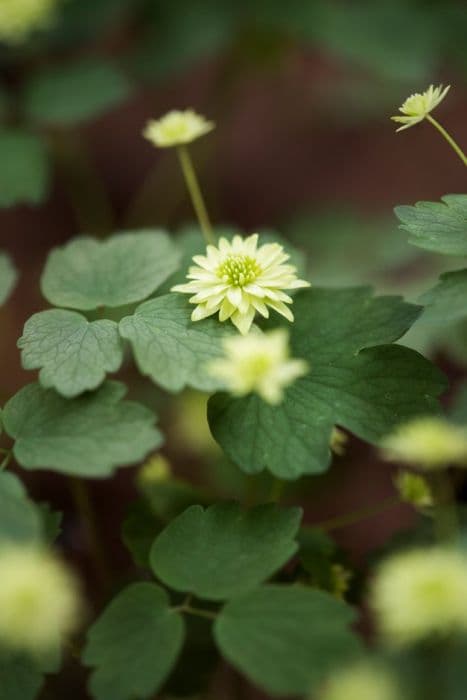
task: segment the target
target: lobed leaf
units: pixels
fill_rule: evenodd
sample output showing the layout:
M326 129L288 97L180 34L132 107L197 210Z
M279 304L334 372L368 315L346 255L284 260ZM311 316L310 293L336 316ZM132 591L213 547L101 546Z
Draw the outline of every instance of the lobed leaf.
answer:
M0 540L12 541L21 543L41 540L43 533L43 525L39 509L28 497L26 491L18 477L8 472L0 472Z
M463 320L467 317L467 269L462 269L442 274L436 286L426 292L420 297L419 302L426 305L422 318L424 321L438 323L446 323Z
M153 425L156 416L149 409L135 402L122 400L126 389L120 382L106 381L96 392L71 400L66 400L51 390L47 390L37 384L28 384L6 403L3 413L3 421L6 432L16 441L12 452L20 465L28 469L49 469L63 473L92 477L108 477L118 466L127 465L139 461L150 451L161 445L163 437Z
M23 95L23 109L29 119L43 124L67 126L77 124L97 117L129 97L131 87L128 80L114 63L107 59L86 57L63 66L45 67L30 79L25 88Z
M184 638L184 624L180 615L169 608L169 599L164 590L152 583L137 583L127 587L117 595L90 629L83 657L84 664L95 668L90 680L89 689L94 700L128 700L152 698L156 693L172 669L180 653Z
M298 508L281 509L271 504L259 506L249 511L243 511L237 503L220 503L204 509L200 506L192 506L170 523L156 539L151 551L150 560L153 571L165 584L178 591L189 592L199 597L214 600L223 600L251 589L266 579L287 562L297 549L294 539L299 527L302 511Z
M441 202L431 202L425 201L419 202L412 206L399 206L395 208L395 213L402 223L401 228L409 232L409 243L425 249L448 255L467 255L467 194L452 194L441 197Z
M270 406L254 394L240 399L224 394L217 394L209 400L208 415L212 433L229 457L248 473L255 473L267 469L283 479L294 479L304 474L320 473L328 467L330 459L329 441L334 424L341 425L365 440L375 443L396 425L411 416L438 411L436 397L445 387L444 378L434 366L417 353L401 346L377 345L394 341L402 335L419 315L421 308L405 303L398 297L372 297L371 290L362 288L344 290L314 289L298 294L294 305L295 323L290 327L292 355L308 359L311 369L308 375L294 383L287 391L283 403L276 407Z
M33 315L25 324L23 334L16 345L20 348L23 368L28 370L40 369L39 380L43 388L54 388L62 395L68 398L72 398L88 390L93 390L103 382L107 372L114 372L118 370L123 360L123 346L118 331L118 325L113 321L105 319L89 322L84 316L77 312L59 309L51 309Z
M324 592L298 586L273 585L268 584L229 601L219 615L214 626L215 639L223 655L233 666L266 692L273 695L307 695L314 690L331 671L338 668L359 651L358 641L349 628L355 617L353 610L346 604Z
M34 700L38 697L43 684L43 675L42 671L35 663L32 658L2 649L0 655L0 698L3 700Z
M13 289L17 279L17 271L12 261L8 255L0 252L0 305L5 303Z
M219 380L210 377L206 370L207 362L223 354L221 341L225 336L237 333L231 324L221 323L215 318L209 318L195 323L191 321L192 308L183 296L173 293L150 300L140 305L132 316L127 316L120 321L119 329L122 336L130 342L140 371L167 390L177 392L188 386L204 391L213 391L221 386Z
M49 187L50 169L46 146L41 138L35 134L19 128L5 128L0 131L0 151L2 159L2 166L0 172L0 207L11 207L22 204L39 205L45 198Z
M49 256L41 280L42 291L47 300L54 305L83 310L91 310L100 307L117 307L140 301L148 296L177 269L180 255L175 245L164 232L155 229L120 233L104 241L100 241L87 237L76 238L61 248L54 249Z

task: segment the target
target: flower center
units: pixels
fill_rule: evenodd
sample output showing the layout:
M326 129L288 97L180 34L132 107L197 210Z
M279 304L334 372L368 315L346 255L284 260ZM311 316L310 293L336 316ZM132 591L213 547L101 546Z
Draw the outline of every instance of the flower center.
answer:
M412 96L407 100L405 105L404 105L406 113L412 116L420 116L427 111L427 105L426 100L423 95L417 94Z
M261 267L254 258L246 255L229 255L219 266L216 271L217 276L221 278L226 283L233 286L243 286L253 282L261 272Z

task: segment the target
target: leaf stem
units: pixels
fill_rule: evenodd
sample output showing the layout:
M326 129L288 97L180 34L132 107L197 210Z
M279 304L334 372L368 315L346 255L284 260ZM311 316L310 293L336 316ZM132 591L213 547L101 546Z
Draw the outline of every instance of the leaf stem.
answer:
M76 510L81 518L89 548L89 552L94 562L95 570L101 586L105 591L108 587L110 582L110 573L104 548L101 543L94 510L85 480L74 477L69 478L69 484Z
M12 451L11 449L7 449L1 448L1 453L2 451L5 455L3 459L0 463L0 471L2 471L6 469L7 468L12 457Z
M375 505L364 507L336 517L313 524L312 527L321 529L329 532L334 530L343 528L373 517L401 503L399 496L391 496Z
M271 485L271 489L269 497L269 500L274 503L279 503L285 487L285 481L277 477L273 477L273 480Z
M216 242L212 227L204 200L201 191L191 156L187 147L181 144L177 149L178 156L185 181L198 221L204 237L207 244L215 244Z
M466 167L467 165L467 157L461 148L442 125L435 119L429 114L427 114L426 118L441 134L463 162Z
M113 230L114 216L111 202L105 186L87 150L86 145L75 130L57 130L50 132L50 142L59 173L61 173L80 232L84 232L102 238L110 234Z
M216 612L199 608L192 606L190 602L193 596L189 595L186 599L181 605L170 608L175 612L179 612L193 615L194 616L200 617L212 620L215 620L217 616Z
M431 484L433 493L435 498L434 513L434 523L436 538L442 543L451 542L457 539L459 532L459 524L457 511L452 483L448 473L444 470L434 472L431 476Z

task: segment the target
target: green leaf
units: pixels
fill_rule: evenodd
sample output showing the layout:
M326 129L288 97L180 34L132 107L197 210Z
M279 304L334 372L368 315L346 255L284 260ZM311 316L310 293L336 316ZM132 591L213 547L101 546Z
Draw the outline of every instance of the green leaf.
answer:
M17 272L15 267L9 256L4 253L0 253L0 305L5 303L13 289L17 279Z
M199 597L214 600L222 600L251 589L266 579L282 566L295 552L297 548L294 538L298 530L302 513L299 508L281 509L271 504L260 506L248 511L242 511L238 504L230 503L214 504L205 510L199 506L192 506L170 523L154 542L150 557L151 565L154 572L165 584L178 591L189 592Z
M137 565L143 567L148 567L150 551L155 538L164 526L164 523L158 520L147 503L142 500L131 503L122 525L122 540Z
M39 378L41 385L45 388L54 388L62 395L68 398L72 398L88 390L93 390L103 382L107 372L114 372L118 370L123 360L123 348L116 322L106 319L90 322L80 313L59 309L51 309L33 315L25 324L23 334L17 344L21 351L23 368L28 370L40 369Z
M399 206L395 208L395 213L402 223L401 228L409 232L409 242L415 245L425 249L448 255L467 255L467 195L461 194L452 194L441 197L441 202L431 202L425 201L419 202L412 206Z
M328 55L339 57L345 66L361 66L363 71L381 77L381 82L400 81L414 85L426 81L435 69L440 43L439 23L427 7L403 0L379 0L378 4L369 0L361 0L349 4L345 2L318 2L312 3L299 3L299 8L306 7L308 11L297 28L299 33L310 39ZM294 13L289 10L290 19L294 20ZM304 15L302 8L299 17Z
M133 0L78 0L69 0L61 4L59 12L52 23L47 28L47 46L49 54L51 46L54 51L63 51L70 52L70 48L75 48L77 44L84 44L88 47L97 37L101 37L105 33L113 33L118 25L125 17Z
M119 382L107 381L94 393L85 395L73 400L66 400L51 390L47 390L36 384L27 385L8 401L3 412L4 428L15 441L13 452L20 465L29 469L49 469L63 473L92 477L103 477L110 474L119 466L131 464L140 460L150 451L161 445L162 437L159 431L153 427L155 416L149 409L135 402L122 400L127 388Z
M117 234L103 242L87 237L76 238L61 248L56 248L50 253L41 280L42 291L47 300L54 305L85 310L91 310L100 307L117 307L140 301L150 295L178 267L179 253L174 244L164 232L157 230L142 230Z
M422 295L419 300L421 303L426 305L421 321L436 323L446 323L463 320L467 317L467 269L463 269L442 274L437 285Z
M153 583L137 583L126 588L113 600L90 630L83 658L85 664L96 668L90 679L90 691L94 700L129 700L150 698L154 696L172 669L181 650L184 638L184 625L181 616L170 609L167 593Z
M223 354L221 343L223 338L236 332L231 324L221 323L215 318L210 318L197 322L190 321L193 308L183 296L175 293L149 300L138 307L133 315L121 319L119 328L121 335L131 343L139 370L167 390L177 392L188 386L207 392L220 388L221 382L209 376L206 371L206 366L209 361Z
M214 627L215 639L222 653L230 663L257 685L272 695L308 695L333 670L340 666L358 651L358 643L348 627L356 618L351 608L344 603L321 591L295 586L265 585L243 596L234 599L227 604L218 617Z
M208 416L213 435L230 458L248 473L256 473L266 468L281 478L292 479L326 470L330 460L329 440L334 425L341 425L365 440L375 444L397 424L415 415L438 411L438 404L435 398L445 387L444 378L438 370L416 352L400 346L378 345L394 341L404 334L419 314L420 308L403 302L399 297L373 297L368 287L338 290L314 288L295 297L294 307L295 321L290 327L292 356L306 358L310 364L310 373L293 384L287 391L283 403L276 407L268 405L254 394L239 400L223 393L212 397L208 406Z
M207 505L212 501L204 491L181 479L171 477L166 479L162 480L144 482L142 481L138 484L140 492L143 494L149 505L153 514L159 518L164 522L169 522L179 515L190 506L195 505Z
M39 136L21 129L2 129L0 133L0 153L2 164L0 171L0 207L10 207L22 204L38 205L44 200L48 191L50 174L48 156L45 144Z
M43 528L40 513L33 502L28 497L26 491L21 482L16 476L8 472L0 472L0 540L7 540L18 542L40 541Z
M23 108L26 116L31 120L42 124L67 126L77 124L97 117L124 101L130 94L130 85L127 79L114 63L107 59L91 58L84 58L64 66L45 67L40 71L27 83L23 96Z
M38 696L43 684L43 673L37 668L32 659L22 655L7 652L6 650L2 650L0 654L0 700L35 700Z
M220 3L215 0L192 0L184 3L182 12L175 12L170 4L148 5L148 11L152 9L155 17L137 50L131 61L133 69L142 80L167 80L181 73L198 61L204 60L219 51L228 41L233 28L233 5L229 2Z
M463 380L457 388L455 394L453 403L449 412L449 417L456 423L463 425L467 425L467 382Z
M52 509L49 503L45 502L41 502L36 505L41 521L44 540L52 545L62 532L63 513L60 511L56 511Z
M331 591L333 584L333 565L337 548L333 539L325 532L316 528L309 527L300 529L298 538L299 546L298 557L301 565L308 576L313 587Z

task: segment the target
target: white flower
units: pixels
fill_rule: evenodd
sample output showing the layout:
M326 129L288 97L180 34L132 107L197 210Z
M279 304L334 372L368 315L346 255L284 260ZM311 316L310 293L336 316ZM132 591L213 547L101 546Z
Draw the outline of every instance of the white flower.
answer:
M0 41L11 44L15 44L24 40L30 33L47 25L53 16L54 10L58 4L58 0L0 0Z
M426 470L440 469L453 465L463 466L467 465L467 432L465 428L452 424L441 418L429 416L414 419L397 427L394 432L386 437L381 443L383 457L391 461L399 461Z
M441 85L435 88L432 84L424 93L416 93L407 98L399 110L404 116L397 115L390 118L394 121L403 124L397 131L401 131L415 125L423 120L433 109L437 107L444 98L449 90L450 86L444 87Z
M336 672L325 686L324 692L319 695L319 700L400 700L401 696L397 682L387 669L379 665L361 662L357 665Z
M289 359L288 334L283 328L265 333L252 331L248 336L237 336L225 338L223 342L225 358L212 360L208 365L208 373L224 381L227 389L236 396L243 396L255 391L269 404L279 404L283 398L284 389L299 377L307 373L309 367L304 359Z
M438 547L413 550L397 554L383 563L373 583L370 600L381 633L385 641L393 646L403 646L415 643L425 638L445 636L455 632L467 632L467 556L459 551Z
M182 111L174 110L169 112L164 116L157 120L150 120L142 134L157 147L162 148L177 146L189 143L206 134L215 128L215 124L192 110L188 110Z
M267 318L271 307L290 321L295 318L286 304L292 304L292 298L282 291L311 286L308 282L297 278L295 266L283 264L290 258L279 243L268 243L258 247L258 233L244 239L238 235L234 236L231 242L224 238L219 239L218 246L207 245L206 256L196 255L193 259L196 265L189 268L187 278L193 281L173 287L172 291L192 294L189 302L197 305L192 314L192 321L198 321L219 312L219 321L225 321L230 319L242 334L248 333L256 312Z
M0 551L0 643L9 648L35 653L39 653L55 647L63 638L75 628L80 610L79 594L76 581L64 564L53 555L36 546L3 545Z

